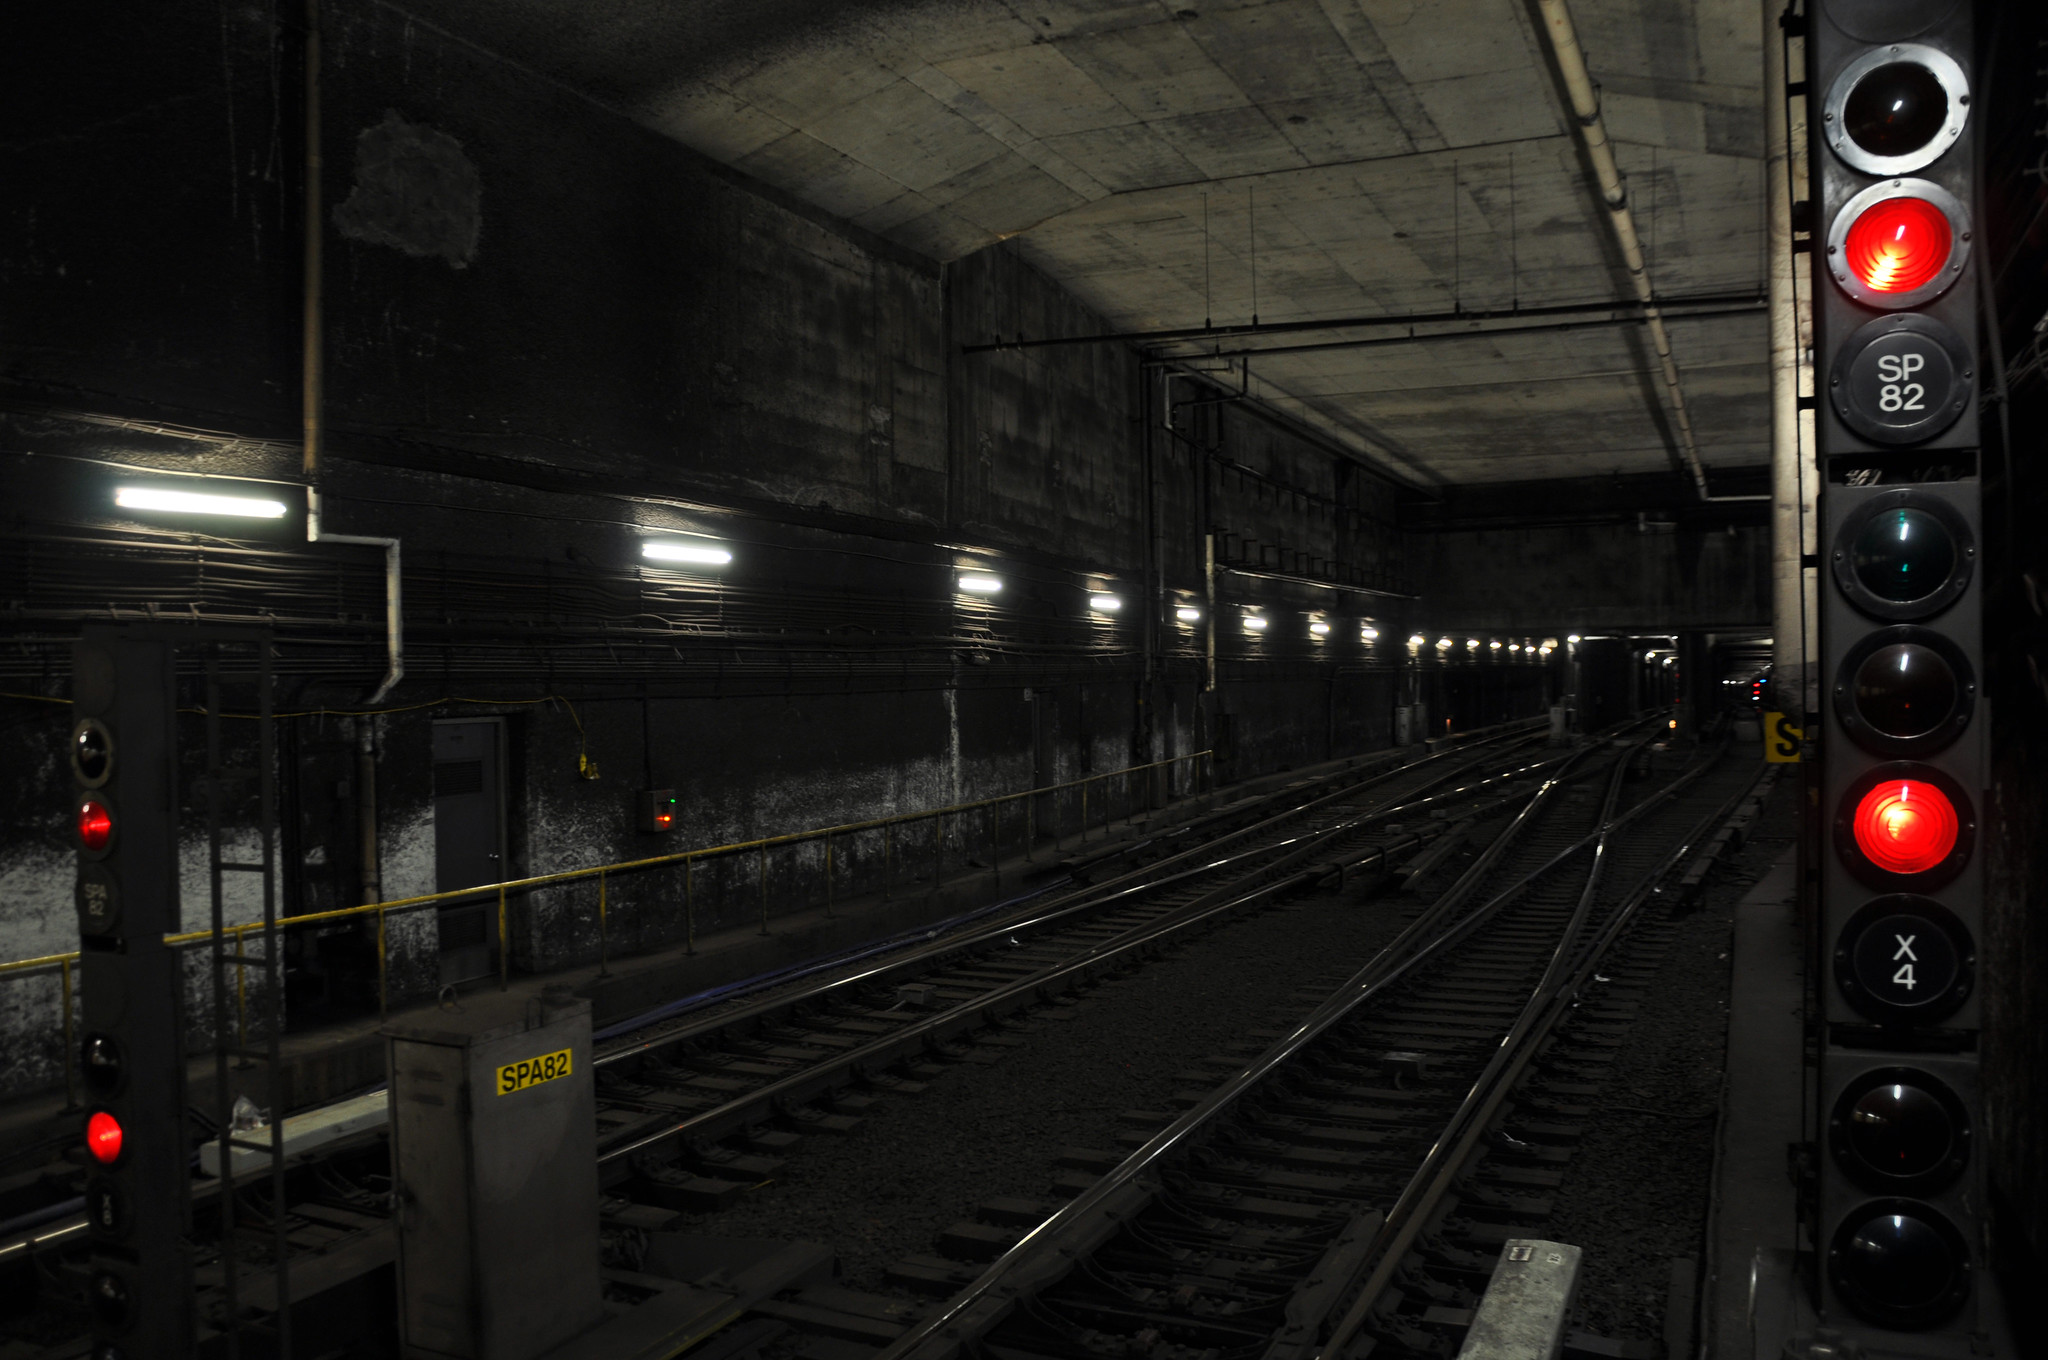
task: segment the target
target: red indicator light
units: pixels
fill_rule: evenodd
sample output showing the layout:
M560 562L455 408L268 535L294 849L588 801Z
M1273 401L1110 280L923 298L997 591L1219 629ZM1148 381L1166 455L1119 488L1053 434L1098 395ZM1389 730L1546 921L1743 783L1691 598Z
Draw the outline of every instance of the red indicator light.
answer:
M1922 873L1941 865L1956 848L1960 822L1949 798L1929 782L1904 778L1878 784L1858 802L1851 825L1857 846L1874 866L1889 873Z
M79 806L77 822L79 838L82 846L89 852L97 853L106 849L113 835L113 821L111 811L97 799L88 798Z
M87 1151L102 1165L110 1165L118 1159L122 1150L124 1134L119 1121L108 1111L98 1110L89 1117L86 1130Z
M665 811L657 812L655 819L659 827L666 829L672 825L674 818L672 813Z
M1846 268L1871 292L1883 294L1911 293L1933 282L1948 267L1953 247L1953 229L1946 214L1934 204L1920 198L1900 197L1882 200L1868 207L1850 226L1842 247Z

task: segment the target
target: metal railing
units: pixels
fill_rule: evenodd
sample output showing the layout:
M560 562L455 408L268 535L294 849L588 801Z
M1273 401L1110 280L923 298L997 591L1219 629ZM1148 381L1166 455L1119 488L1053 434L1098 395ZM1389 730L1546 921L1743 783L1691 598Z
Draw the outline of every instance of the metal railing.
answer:
M1162 805L1176 795L1174 772L1185 765L1191 771L1179 786L1179 795L1208 788L1213 775L1213 751L1205 750L1015 793L820 828L279 918L278 931L375 916L379 1017L389 1014L389 918L480 897L496 896L500 985L509 987L508 898L533 890L595 879L600 972L608 971L610 932L608 889L611 877L683 865L684 941L686 952L696 952L696 869L699 862L753 854L758 858L760 933L769 933L768 859L770 850L822 842L825 914L831 916L837 895L836 850L851 837L880 834L884 898L893 895L898 866L914 849L899 855L897 829L931 821L930 877L935 890L944 869L947 821L950 817L963 849L968 849L964 818L983 815L989 872L1000 886L1004 811L1022 805L1019 827L1027 860L1038 854L1040 801L1050 800L1055 847L1075 828L1084 842L1098 828L1105 839L1113 822ZM57 969L60 974L66 1102L76 1104L74 970L80 953L73 951L0 962L0 977ZM185 948L214 942L217 932L208 929L165 936L166 946ZM248 996L246 975L236 970L239 1037L246 1043ZM265 929L261 920L223 927L242 955L245 935Z

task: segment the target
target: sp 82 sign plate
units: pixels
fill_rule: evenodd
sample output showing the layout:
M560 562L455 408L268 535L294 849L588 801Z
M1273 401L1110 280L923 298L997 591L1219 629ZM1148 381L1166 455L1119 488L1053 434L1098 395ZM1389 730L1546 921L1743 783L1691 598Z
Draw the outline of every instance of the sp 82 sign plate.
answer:
M1949 326L1923 314L1907 313L1878 318L1861 327L1839 351L1829 380L1831 401L1839 418L1857 434L1874 443L1898 447L1923 442L1943 433L1963 412L1974 395L1973 365L1968 348Z
M541 1083L566 1077L571 1074L571 1050L564 1049L554 1053L538 1056L502 1066L497 1069L496 1091L500 1095L509 1095Z

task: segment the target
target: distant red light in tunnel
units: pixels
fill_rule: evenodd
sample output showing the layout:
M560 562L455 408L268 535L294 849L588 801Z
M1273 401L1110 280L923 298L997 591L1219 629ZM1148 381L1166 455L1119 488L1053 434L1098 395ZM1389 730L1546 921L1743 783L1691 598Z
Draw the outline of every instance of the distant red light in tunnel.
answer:
M111 839L113 831L112 815L105 805L96 799L88 798L79 807L77 817L77 829L81 844L88 852L97 853L106 849Z
M1945 213L1933 203L1913 196L1884 199L1865 209L1848 229L1842 248L1845 265L1864 286L1874 293L1909 293L1926 286L1944 272L1953 251L1954 230Z
M1949 798L1929 782L1902 778L1877 784L1858 803L1851 822L1857 846L1872 864L1889 873L1922 873L1937 867L1953 853L1959 836L1959 818Z

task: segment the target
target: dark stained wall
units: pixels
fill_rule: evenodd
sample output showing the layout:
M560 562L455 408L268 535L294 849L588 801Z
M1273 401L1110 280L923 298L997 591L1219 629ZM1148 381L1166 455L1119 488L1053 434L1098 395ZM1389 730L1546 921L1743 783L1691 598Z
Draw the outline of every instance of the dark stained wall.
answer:
M435 887L431 748L436 719L501 719L507 740L507 872L536 872L942 805L1198 750L1227 727L1238 777L1373 748L1389 741L1396 663L1355 631L1387 598L1267 578L1221 576L1218 688L1206 691L1202 629L1172 617L1176 603L1206 602L1205 538L1324 582L1398 584L1404 573L1386 489L1331 449L1214 406L1168 425L1165 384L1125 346L963 356L967 338L1101 329L1103 323L1005 246L942 268L776 196L608 111L379 4L329 7L321 73L326 455L319 474L327 531L403 540L408 677L374 715L355 716L384 669L378 550L305 540L299 487L303 69L296 8L65 10L41 25L48 41L0 48L14 121L0 158L0 499L1 669L0 734L16 778L0 794L0 957L46 953L72 938L62 746L67 643L83 617L267 623L280 644L287 911L345 907L363 895L354 755L366 727L374 750L382 897ZM295 508L273 529L128 518L110 507L112 485L152 471L257 479ZM293 1014L307 1022L371 1006L369 936L346 927L295 947ZM48 1086L58 1074L56 983L41 977L0 993L1 1089ZM513 964L541 970L595 955L595 903L562 889L509 904ZM676 941L691 925L675 882L620 882L612 913L622 950ZM399 1001L434 989L433 916L393 920L391 976ZM710 533L733 548L730 570L691 575L641 561L644 535ZM698 931L740 924L759 910L759 887L712 877L695 904ZM633 791L650 784L679 790L679 829L656 842L632 829ZM770 867L770 913L811 906L819 881L798 857ZM999 570L1006 591L990 602L955 595L956 568ZM204 901L201 846L189 826L184 848L190 912ZM873 849L847 849L847 887L881 874ZM1090 615L1087 594L1108 588L1126 599L1117 616ZM1248 605L1275 621L1258 637L1234 627ZM1319 640L1310 619L1349 621Z

